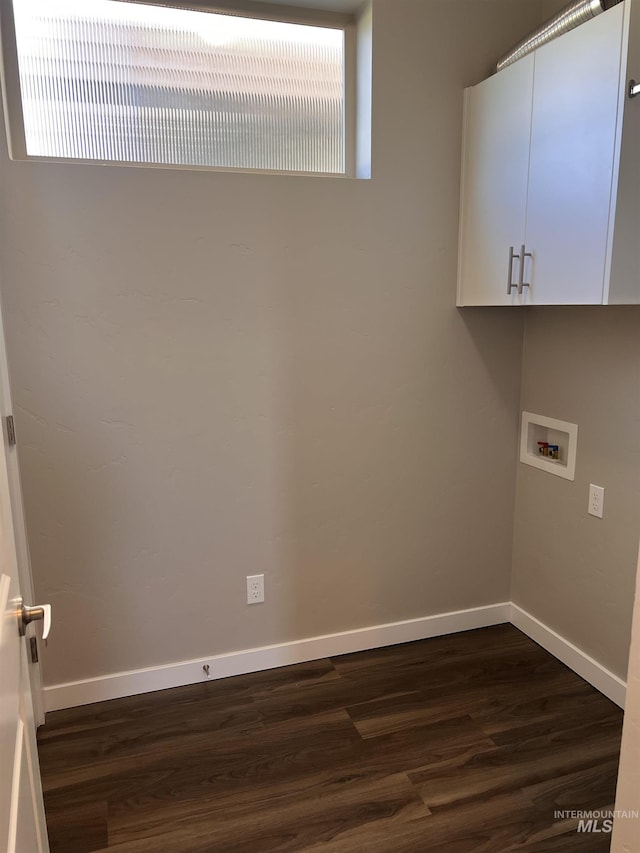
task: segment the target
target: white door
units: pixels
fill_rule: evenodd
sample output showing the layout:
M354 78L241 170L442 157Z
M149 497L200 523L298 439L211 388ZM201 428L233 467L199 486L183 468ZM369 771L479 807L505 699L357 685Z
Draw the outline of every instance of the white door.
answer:
M0 444L0 715L0 851L11 853L46 853L49 849L46 832L44 809L36 744L35 727L27 658L27 637L20 636L18 616L20 612L21 593L17 567L16 543L10 497L5 432L3 428ZM5 353L0 319L0 372L4 369Z
M534 56L530 55L479 84L465 91L465 120L461 202L461 222L459 260L458 305L515 305L521 302L518 290L520 257L511 260L510 246L518 257L524 242L533 83Z
M534 304L602 304L603 296L619 91L620 63L624 8L621 4L536 51L526 238L527 249L533 256L531 269L527 263L526 279L532 282L528 301Z

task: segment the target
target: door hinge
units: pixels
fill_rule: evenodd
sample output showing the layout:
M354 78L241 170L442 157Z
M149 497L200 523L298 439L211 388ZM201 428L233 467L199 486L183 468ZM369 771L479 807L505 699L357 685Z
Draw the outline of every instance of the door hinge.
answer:
M31 658L31 663L38 663L39 661L37 641L37 637L30 637L29 639Z
M11 446L15 446L16 442L15 425L13 415L6 416L6 421L8 444Z

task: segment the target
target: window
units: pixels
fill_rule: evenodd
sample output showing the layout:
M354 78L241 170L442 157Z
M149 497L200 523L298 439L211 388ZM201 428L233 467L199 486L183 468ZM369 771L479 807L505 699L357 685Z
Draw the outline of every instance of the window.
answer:
M342 174L346 172L345 105L345 26L306 25L240 15L109 0L13 0L15 35L15 74L21 95L22 121L18 128L23 156L182 166L276 170Z

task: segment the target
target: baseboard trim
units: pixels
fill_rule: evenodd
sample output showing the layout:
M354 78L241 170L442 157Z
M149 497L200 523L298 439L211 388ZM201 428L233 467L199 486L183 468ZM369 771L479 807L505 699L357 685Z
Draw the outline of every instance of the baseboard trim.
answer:
M209 664L211 679L219 679L344 654L424 639L510 622L511 603L505 602L492 605L310 638L274 645L224 654L49 686L44 689L46 710L51 711L196 683L204 679L202 665Z
M219 679L344 654L440 636L510 622L623 709L625 701L626 683L545 624L512 602L503 603L304 639L296 641L119 673L46 687L44 691L46 712L196 683L203 680L203 665L209 664L211 679Z
M626 693L626 683L573 644L526 611L512 603L510 618L511 623L593 686L620 707L624 709Z

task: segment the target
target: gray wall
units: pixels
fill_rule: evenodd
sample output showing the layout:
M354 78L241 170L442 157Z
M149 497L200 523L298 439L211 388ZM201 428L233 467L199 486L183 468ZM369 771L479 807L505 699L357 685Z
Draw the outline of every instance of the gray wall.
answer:
M521 409L574 422L579 425L578 451L575 483L564 481L522 464L518 468L512 595L514 601L621 677L626 677L640 524L640 308L529 309L526 319ZM605 518L601 521L586 514L589 483L605 486ZM543 0L542 13L545 20L566 5L565 0Z
M457 239L462 87L485 77L493 60L537 21L538 4L508 0L375 0L372 181L7 162L3 154L0 230L3 297L36 595L53 604L56 624L44 659L48 684L502 601L509 597L522 327L522 313L454 309ZM266 572L267 602L258 608L245 605L245 574Z
M518 467L512 596L515 602L622 678L626 676L640 527L640 307L530 309L526 320L521 409L579 424L575 482L567 481L523 464ZM587 515L589 483L606 487L603 520Z
M612 836L611 853L635 853L640 845L640 825L637 817L631 817L640 810L640 763L637 758L640 753L640 563L639 563L633 621L624 722L619 772L616 795L615 810L620 816L616 819Z

